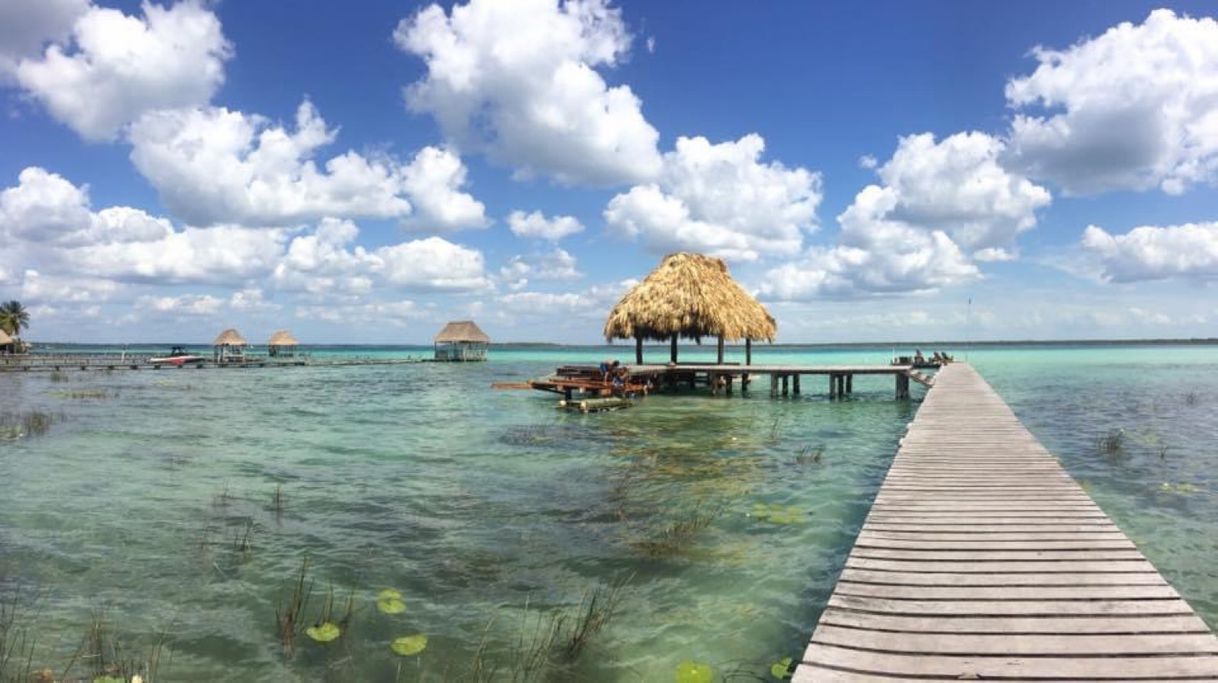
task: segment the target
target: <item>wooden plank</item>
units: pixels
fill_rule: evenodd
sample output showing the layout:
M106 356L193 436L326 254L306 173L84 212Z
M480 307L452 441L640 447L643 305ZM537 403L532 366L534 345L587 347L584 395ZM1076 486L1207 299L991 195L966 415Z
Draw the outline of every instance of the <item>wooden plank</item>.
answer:
M1197 634L1210 633L1207 625L1194 614L1166 616L1060 616L1038 617L1012 616L911 616L892 614L878 614L833 608L829 608L821 615L821 624L895 632L954 634L965 633L1022 634L1058 634L1188 633Z
M954 634L949 638L942 635L913 632L888 632L826 624L818 629L813 642L850 647L856 647L911 654L983 655L1086 656L1104 655L1113 656L1218 653L1218 640L1208 633L1132 634L1078 634L1074 633L1040 634Z
M967 678L983 679L994 678L1078 678L1086 680L1127 680L1131 679L1160 680L1175 678L1212 676L1218 669L1218 656L1209 654L1190 656L1156 656L1152 657L1118 656L1083 657L1073 656L962 656L891 653L848 648L812 642L804 654L804 661L813 661L821 665L868 673L956 679Z
M883 681L973 678L1064 681L1218 679L1218 640L1188 605L970 367L950 365L941 372L904 437L793 679L801 681Z

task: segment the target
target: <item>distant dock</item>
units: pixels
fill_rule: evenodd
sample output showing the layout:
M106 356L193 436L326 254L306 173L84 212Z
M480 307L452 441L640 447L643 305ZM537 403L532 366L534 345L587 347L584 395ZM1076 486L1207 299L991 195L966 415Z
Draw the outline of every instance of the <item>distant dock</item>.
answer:
M904 438L792 680L802 682L941 680L1081 681L1218 680L1218 638L1019 420L985 380L967 364L951 364L941 370Z
M275 358L269 357L259 357L242 360L207 361L182 365L154 364L149 362L150 356L81 354L77 355L37 355L0 357L0 373L43 371L51 372L86 371L146 370L151 371L212 368L231 369L310 367L334 367L384 365L398 365L435 362L431 359L421 358L329 358L319 359L300 357Z
M829 366L789 365L689 364L644 364L630 367L625 384L626 393L647 393L684 386L695 388L700 385L708 387L713 395L731 395L738 384L742 393L747 393L757 376L769 376L769 395L774 398L799 395L803 392L802 377L818 377L827 380L828 396L832 399L848 397L854 392L854 376L888 376L894 379L896 399L909 398L911 381L930 387L934 382L933 378L922 373L910 365L835 365ZM560 367L548 378L501 386L501 388L529 388L561 394L569 401L580 395L602 396L613 392L612 386L604 381L596 366L569 365Z

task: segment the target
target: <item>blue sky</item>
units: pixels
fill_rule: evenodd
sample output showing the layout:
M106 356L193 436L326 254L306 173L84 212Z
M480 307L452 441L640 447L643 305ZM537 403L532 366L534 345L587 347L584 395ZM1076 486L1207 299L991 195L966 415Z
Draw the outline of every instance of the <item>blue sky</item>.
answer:
M697 250L725 257L738 279L776 314L781 342L1213 336L1218 313L1210 290L1218 272L1218 28L1212 3L628 3L486 2L434 5L399 2L327 3L149 3L76 0L0 0L0 299L22 299L35 315L29 338L59 341L202 341L233 325L256 341L285 326L307 341L425 342L446 319L473 317L498 340L595 342L611 303L670 251Z

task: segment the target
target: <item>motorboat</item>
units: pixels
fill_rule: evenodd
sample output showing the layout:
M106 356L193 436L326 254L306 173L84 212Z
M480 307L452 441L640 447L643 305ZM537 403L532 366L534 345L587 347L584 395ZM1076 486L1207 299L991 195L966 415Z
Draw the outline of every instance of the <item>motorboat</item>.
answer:
M198 364L204 362L207 358L190 353L183 346L174 346L166 356L149 358L148 363L155 365L162 365L181 366L191 364Z

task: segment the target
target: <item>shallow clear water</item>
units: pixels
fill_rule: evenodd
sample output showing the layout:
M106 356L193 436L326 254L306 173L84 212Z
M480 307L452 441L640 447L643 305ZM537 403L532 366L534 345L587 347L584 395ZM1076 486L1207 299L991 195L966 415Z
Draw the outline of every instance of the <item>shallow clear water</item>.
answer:
M20 596L22 625L37 636L35 662L60 670L78 649L94 614L102 613L127 653L138 659L165 633L160 675L165 680L439 680L473 675L480 661L506 677L522 649L554 615L576 610L585 592L623 582L614 618L574 657L557 657L556 680L669 680L684 659L710 663L719 674L767 675L771 662L800 653L917 403L892 401L892 379L856 378L854 401L829 403L819 382L805 379L802 399L771 401L764 390L747 399L686 395L652 397L627 411L595 415L560 414L551 395L489 390L490 383L546 374L558 363L630 355L621 348L495 349L487 364L92 373L0 375L1 414L41 409L56 418L46 434L0 441L0 583ZM969 359L1211 624L1218 624L1218 500L1215 483L1218 389L1218 351L1213 347L986 348ZM281 651L274 614L307 556L314 590L304 618L313 621L330 586L340 604L353 595L355 612L342 639L322 647L301 636L289 657ZM778 349L756 350L755 362L886 362L888 348ZM430 637L422 655L401 659L388 648L394 637L416 633ZM408 609L398 616L376 611L376 593L386 587L400 591ZM421 355L422 349L316 349L316 355ZM1096 439L1123 428L1120 453L1100 454ZM696 519L708 525L682 534L673 526ZM277 486L286 500L281 511L272 503Z

